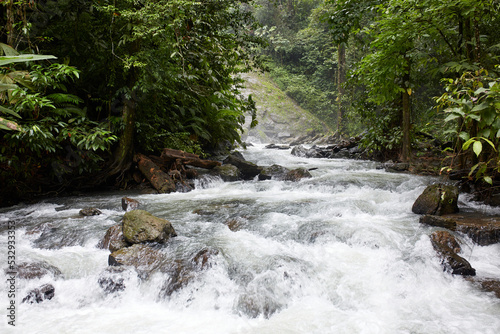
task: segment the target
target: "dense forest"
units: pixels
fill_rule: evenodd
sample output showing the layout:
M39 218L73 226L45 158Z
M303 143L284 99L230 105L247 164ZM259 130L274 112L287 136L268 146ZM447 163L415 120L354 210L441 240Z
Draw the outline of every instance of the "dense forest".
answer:
M418 135L433 138L450 154L442 172L460 171L471 180L495 186L499 168L500 106L499 52L500 48L500 1L442 0L403 1L399 0L247 0L243 1L213 0L198 1L184 0L145 1L138 0L64 1L6 0L1 3L0 62L0 179L3 205L38 192L56 194L65 189L82 189L105 185L122 185L126 183L135 152L154 153L166 147L202 154L227 149L239 141L246 115L252 115L255 125L255 105L251 97L243 98L240 91L244 84L237 74L249 71L268 71L277 84L294 100L335 129L337 138L361 135L364 147L376 157L411 162Z

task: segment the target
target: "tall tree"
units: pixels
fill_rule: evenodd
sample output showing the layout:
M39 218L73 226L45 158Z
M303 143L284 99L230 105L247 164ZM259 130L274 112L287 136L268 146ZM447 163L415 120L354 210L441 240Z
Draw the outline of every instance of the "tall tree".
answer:
M326 3L330 5L326 13L334 43L337 47L337 61L338 65L337 80L337 135L340 136L345 130L344 122L345 114L345 97L346 71L346 48L353 31L360 28L362 20L364 15L371 10L372 6L376 5L380 1L372 0L357 1L351 0L327 0Z

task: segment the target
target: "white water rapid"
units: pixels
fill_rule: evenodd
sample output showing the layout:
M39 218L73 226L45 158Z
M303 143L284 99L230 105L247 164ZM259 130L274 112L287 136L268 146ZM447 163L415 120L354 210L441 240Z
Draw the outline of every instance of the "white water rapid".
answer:
M118 222L123 215L121 200L124 194L101 194L45 200L38 204L16 206L0 210L1 288L0 333L57 334L167 333L178 334L260 334L409 333L420 334L459 333L500 334L500 301L463 279L444 272L430 242L429 234L436 229L419 224L419 217L411 212L412 204L426 186L437 179L379 171L373 162L296 158L288 151L266 150L258 145L242 152L246 159L262 166L276 163L289 168L318 168L310 172L314 177L294 183L286 181L251 181L224 183L217 180L203 181L193 192L158 195L125 194L140 201L144 210L170 221L178 234L162 251L178 260L190 259L202 249L216 250L207 269L193 272L188 282L169 296L161 292L169 275L158 273L143 281L134 274L125 275L125 291L108 294L98 284L99 277L108 265L109 251L95 247L108 228ZM8 326L7 259L9 221L16 223L15 250L17 263L42 261L58 268L62 275L45 275L41 279L16 279L16 327ZM500 245L474 246L468 238L461 236L463 256L469 260L479 276L500 278ZM29 291L49 282L55 287L55 297L38 304L20 303ZM495 209L476 205L461 194L460 207L464 210L480 210L494 213ZM84 207L98 207L103 215L81 218L77 213ZM225 223L231 218L237 221L239 229L232 232Z

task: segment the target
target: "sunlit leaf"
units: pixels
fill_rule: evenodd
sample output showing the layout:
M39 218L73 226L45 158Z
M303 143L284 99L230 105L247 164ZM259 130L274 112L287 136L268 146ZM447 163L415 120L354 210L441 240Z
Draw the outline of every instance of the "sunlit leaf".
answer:
M481 154L482 150L482 145L481 141L475 141L473 145L473 150L477 157L478 156Z

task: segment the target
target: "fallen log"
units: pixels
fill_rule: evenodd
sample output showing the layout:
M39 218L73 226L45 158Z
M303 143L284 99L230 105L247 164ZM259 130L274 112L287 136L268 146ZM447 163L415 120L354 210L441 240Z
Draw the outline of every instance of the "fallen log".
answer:
M161 154L161 158L169 160L184 159L199 159L199 156L195 154L173 149L168 148L164 148Z
M151 159L146 156L142 154L137 154L134 158L138 165L139 169L142 173L149 181L154 188L160 193L166 193L175 192L176 188L175 183L169 175L161 170L159 166L154 163Z
M162 152L160 158L167 163L180 163L184 165L189 165L193 166L207 169L211 169L221 165L221 163L217 161L208 160L199 158L199 156L195 154L189 153L183 151L165 148Z

